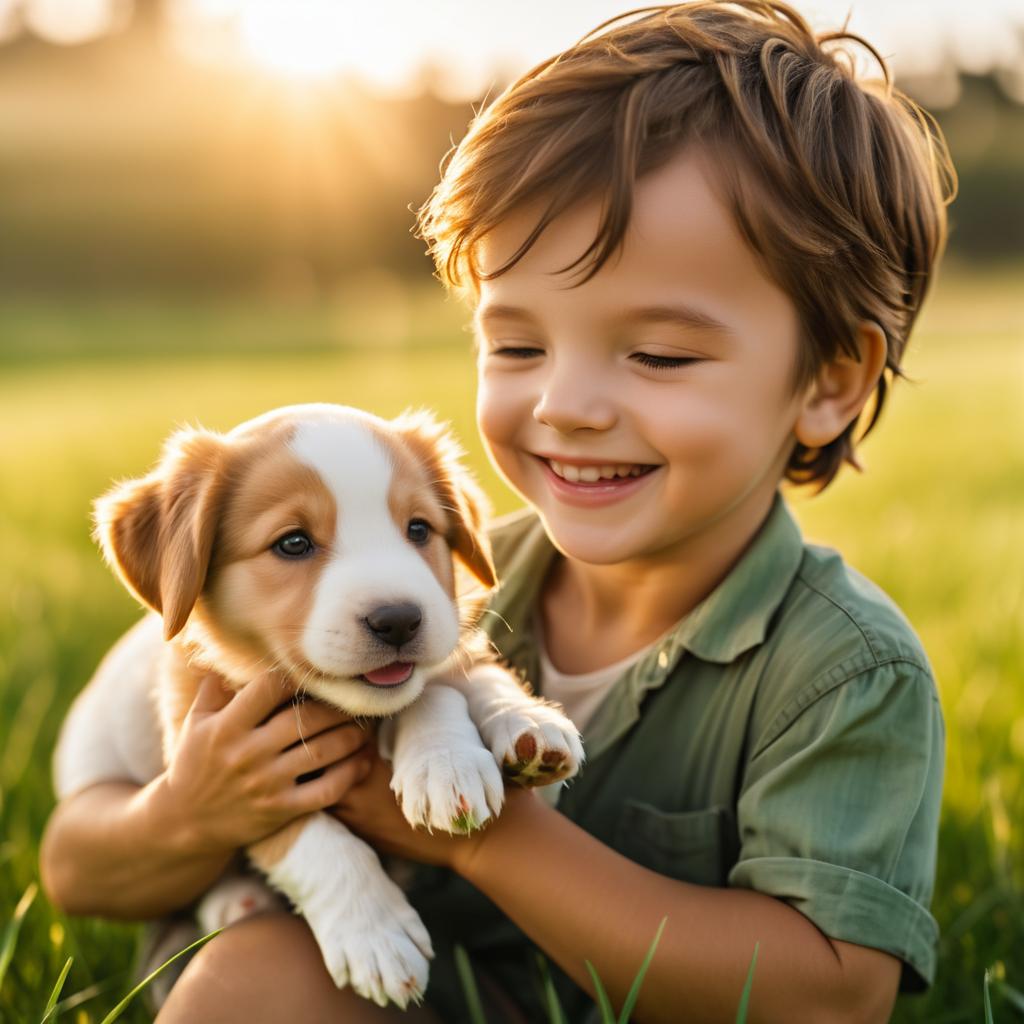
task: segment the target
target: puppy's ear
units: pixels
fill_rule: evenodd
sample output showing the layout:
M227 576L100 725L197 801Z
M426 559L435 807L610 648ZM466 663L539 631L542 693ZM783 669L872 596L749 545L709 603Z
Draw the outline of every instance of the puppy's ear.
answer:
M186 429L175 433L166 444L159 466L144 478L119 483L94 503L95 535L110 565L134 595L163 616L165 639L171 639L182 630L204 585L216 531L222 487L219 469L225 446L220 436L202 430Z
M393 424L431 474L431 480L439 499L449 516L448 542L453 552L478 581L486 588L493 588L497 581L486 531L486 521L490 513L489 502L462 462L464 451L447 429L425 410L402 413Z

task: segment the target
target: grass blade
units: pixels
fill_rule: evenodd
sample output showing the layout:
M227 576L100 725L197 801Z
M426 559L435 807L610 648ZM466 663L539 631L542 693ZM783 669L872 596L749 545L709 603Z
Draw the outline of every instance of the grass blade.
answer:
M991 1005L990 990L990 971L986 970L984 974L983 987L983 991L985 1018L986 1024L994 1024L994 1022Z
M14 913L5 930L0 953L0 987L2 987L3 981L13 956L22 922L38 891L38 886L34 881L27 888L16 906Z
M122 1014L134 997L143 990L168 967L182 957L201 946L221 932L223 927L206 935L197 940L170 958L152 972L129 992L103 1019L101 1024L111 1024Z
M997 982L996 988L1006 1001L1019 1011L1024 1012L1024 995L1015 988L1004 982Z
M541 985L548 1015L548 1024L567 1024L565 1016L552 980L546 959L540 953L536 953L536 960L541 979Z
M616 1024L615 1014L607 993L594 967L590 961L586 959L585 963L594 985L596 1001L600 1009L602 1024Z
M73 958L69 957L65 963L52 990L45 1008L44 1015L40 1024L44 1024L52 1018L56 1018L55 1007L65 981L73 962Z
M483 1009L478 989L467 952L462 945L456 944L454 948L454 959L468 1009L471 1024L486 1024L486 1019Z
M667 916L662 919L649 949L628 993L618 1020L618 1024L628 1024L630 1017L637 1001L644 977L652 960L662 934L667 923Z
M737 1011L736 1024L745 1024L748 1011L748 1007L753 981L755 968L759 947L759 942L756 942L748 973Z

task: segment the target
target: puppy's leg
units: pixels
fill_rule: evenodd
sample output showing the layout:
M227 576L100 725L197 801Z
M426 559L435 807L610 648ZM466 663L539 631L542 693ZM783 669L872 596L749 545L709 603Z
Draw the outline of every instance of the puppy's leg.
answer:
M425 990L432 948L426 928L399 888L387 877L374 851L337 820L322 812L298 819L247 849L252 862L264 872L272 885L286 895L312 929L330 974L339 988L349 984L359 994L384 1007L389 999L403 1008L411 1001L418 1001Z
M271 890L261 878L253 874L233 873L220 878L202 898L196 910L196 918L203 934L226 927L254 914L266 911L284 909L279 896Z
M529 695L510 672L494 662L476 663L463 678L448 678L444 682L465 696L471 718L506 778L524 786L545 785L573 777L583 762L584 754L578 730L558 706Z
M466 700L461 693L443 684L430 682L416 701L389 724L393 734L383 729L383 747L393 744L393 769L391 787L399 801L406 819L414 825L463 835L479 827L500 810L504 795L502 779L476 728L470 718Z

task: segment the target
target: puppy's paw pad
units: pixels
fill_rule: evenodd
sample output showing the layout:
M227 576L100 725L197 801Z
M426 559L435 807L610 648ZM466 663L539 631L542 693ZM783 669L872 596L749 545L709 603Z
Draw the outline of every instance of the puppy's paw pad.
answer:
M516 741L514 747L517 759L522 762L529 763L533 761L536 756L537 748L537 743L533 736L529 733L523 733Z
M583 751L578 732L573 724L558 709L547 705L538 704L527 708L519 708L504 715L502 721L495 722L490 732L492 752L501 765L504 778L524 786L547 785L576 775L583 758Z

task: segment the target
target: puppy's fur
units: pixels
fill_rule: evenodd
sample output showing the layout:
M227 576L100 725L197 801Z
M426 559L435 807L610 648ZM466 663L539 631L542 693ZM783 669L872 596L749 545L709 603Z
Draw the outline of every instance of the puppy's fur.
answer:
M154 615L141 623L112 651L70 713L58 746L55 772L61 797L98 781L127 777L143 784L163 769L204 672L215 669L237 690L268 667L280 670L298 690L357 715L392 716L387 742L394 752L393 788L410 823L454 832L477 826L499 811L504 793L499 766L527 785L572 776L583 758L577 731L558 709L528 696L503 669L473 653L475 632L457 597L455 561L487 589L496 583L485 536L482 497L459 464L457 446L426 414L387 421L338 405L307 405L272 411L224 435L184 429L170 439L158 467L146 477L120 484L96 503L97 536L110 563L131 591L162 618L162 638ZM418 999L426 984L430 942L421 921L369 847L328 814L303 816L248 849L250 859L309 922L333 979L382 1004ZM267 903L232 881L223 884L205 925L227 923ZM163 757L150 749L159 734Z

